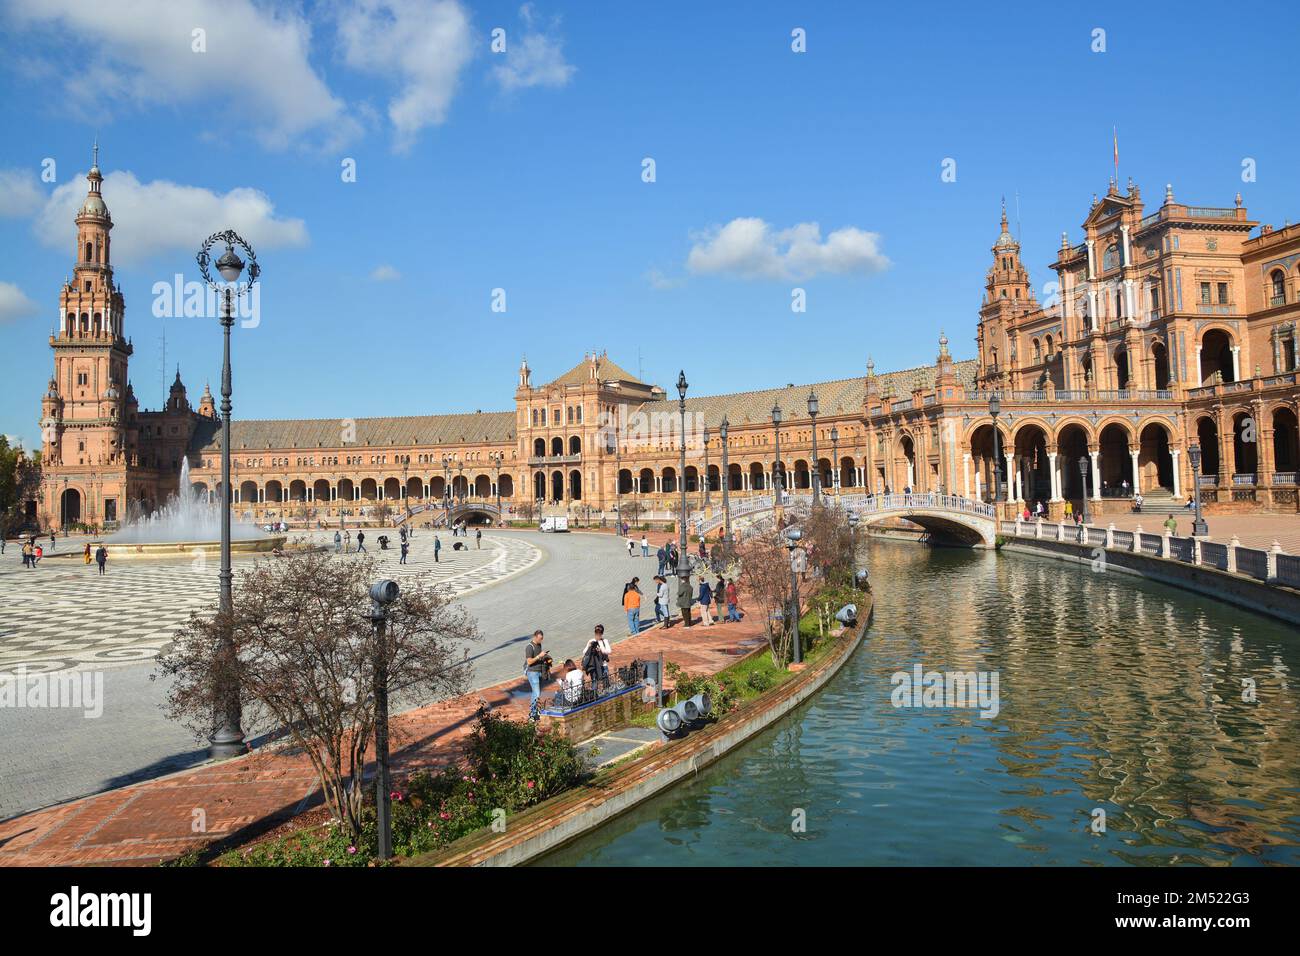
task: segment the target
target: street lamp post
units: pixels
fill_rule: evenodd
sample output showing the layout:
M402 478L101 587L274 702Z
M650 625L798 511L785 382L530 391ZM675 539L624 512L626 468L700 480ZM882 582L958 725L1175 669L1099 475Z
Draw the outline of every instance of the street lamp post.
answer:
M1208 537L1208 525L1202 515L1202 506L1199 488L1199 477L1202 453L1198 443L1193 443L1188 450L1189 459L1193 472L1193 495L1195 506L1195 516L1193 524L1193 537Z
M816 420L819 409L819 402L815 391L810 391L807 401L808 410L812 423L812 456L813 460L811 473L812 489L812 502L814 508L820 504L820 466L817 448L817 431Z
M729 467L728 446L729 422L725 414L720 424L719 434L722 447L723 460L722 465L722 487L724 518L724 551L729 553L731 545L731 532L729 506Z
M1082 489L1082 507L1080 536L1082 540L1087 533L1086 527L1089 520L1087 485L1088 472L1089 466L1088 458L1085 454L1078 461L1078 467Z
M856 544L855 531L856 527L859 522L859 515L855 512L850 512L847 518L850 532L851 550L851 568L853 572L855 591L857 585L856 562Z
M681 420L680 474L678 479L679 483L681 512L679 526L679 550L677 574L682 581L689 585L690 570L686 524L687 518L686 508L687 504L684 478L686 456L685 433L686 409L685 400L688 384L682 369L677 382L677 389L679 393L679 408ZM689 624L690 612L689 606L685 611L685 620Z
M229 628L230 616L233 611L231 553L231 428L232 396L230 350L235 299L251 291L261 272L252 248L233 229L212 234L203 244L196 258L202 275L207 284L222 297L223 360L220 410L222 418L221 459L221 481L222 487L220 553L220 612L226 623L217 652L224 672L214 722L216 728L210 740L209 755L215 759L239 755L247 750L241 725L242 717L239 686L234 682L237 671L237 651ZM209 270L212 245L222 241L227 249L214 263L223 282L214 280ZM248 282L236 286L247 264L248 270ZM247 263L235 253L235 245L240 246L247 256Z
M369 616L373 626L376 640L372 687L375 707L377 845L377 855L384 860L392 858L391 797L389 777L388 677L387 628L389 606L396 601L400 593L398 584L390 580L381 580L372 585L369 592L372 607Z
M710 436L707 426L703 429L704 459L704 507L708 508L710 504L709 456L709 444Z
M838 443L839 435L837 426L833 426L831 432L831 437L833 448L833 469L832 476L833 490L836 495L840 495L840 463L838 453Z
M504 458L504 452L496 452L489 455L494 464L494 471L496 494L496 505L498 513L498 521L501 522L502 514L500 480L500 475L501 465Z
M786 545L790 555L791 585L792 589L790 607L792 635L792 661L797 664L802 662L802 655L801 638L799 632L799 621L800 617L798 583L797 574L795 568L795 553L802 535L800 529L792 527L785 530Z
M441 457L444 468L444 509L445 513L444 524L445 529L450 532L451 483L451 463L452 459L450 455L445 454Z
M994 435L994 452L993 471L995 484L993 500L995 507L1001 497L1001 480L1000 473L1001 451L1001 439L997 421L1000 411L1000 399L998 393L994 392L991 396L989 402L989 412L992 419ZM1010 498L1010 491L1008 487L1008 501ZM1010 482L1010 475L1007 480Z
M773 473L774 505L780 505L782 501L783 482L781 472L780 443L780 425L782 421L782 411L779 404L774 404L771 415L774 427L775 439L775 461Z

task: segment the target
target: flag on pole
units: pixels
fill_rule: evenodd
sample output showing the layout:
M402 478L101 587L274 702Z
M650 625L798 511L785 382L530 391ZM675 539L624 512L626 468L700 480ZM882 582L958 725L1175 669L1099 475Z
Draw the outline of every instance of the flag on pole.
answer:
M1115 174L1115 181L1118 186L1118 152L1117 127L1113 127L1113 159Z

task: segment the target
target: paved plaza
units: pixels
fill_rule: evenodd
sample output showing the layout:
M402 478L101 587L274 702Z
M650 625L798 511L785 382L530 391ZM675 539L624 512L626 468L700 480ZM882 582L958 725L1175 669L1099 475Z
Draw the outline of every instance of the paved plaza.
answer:
M7 549L0 578L4 609L0 650L4 672L25 662L31 672L49 671L59 664L81 670L103 671L103 716L91 720L73 708L0 708L0 817L192 767L206 760L206 751L184 728L166 719L159 708L167 690L164 682L152 680L153 657L192 608L212 605L217 587L215 566L206 574L196 572L188 562L113 562L103 579L76 559L45 559L36 571L25 571ZM405 567L398 565L399 552L371 550L383 574L400 581L421 573L448 585L478 622L484 639L470 646L474 687L488 686L519 675L519 653L534 627L543 627L557 657L579 654L596 622L605 622L612 639L622 640L621 584L635 574L647 583L655 570L655 558L628 558L623 539L600 533L546 534L528 531L485 532L482 551L474 549L474 538L454 539L442 533L442 561L432 562L433 533L417 533ZM428 702L415 697L395 701L395 707L414 707ZM470 551L451 552L452 540L467 542ZM332 531L318 536L332 548ZM125 641L117 627L134 631ZM377 535L367 532L367 547Z
M0 591L4 596L4 613L0 621L0 675L103 667L154 658L194 610L213 606L217 598L219 554L213 551L178 560L113 559L111 546L107 574L100 576L94 564L85 565L69 541L64 557L46 557L34 571L22 567L15 548L13 560L0 564ZM405 566L394 543L386 552L373 542L377 534L368 535L367 551L384 574L400 582L417 577L438 583L459 596L527 569L543 557L539 549L515 536L486 536L481 550L474 547L474 539L454 539L469 544L469 551L451 551L452 540L444 535L440 562L434 562L432 533L415 537ZM305 535L311 543L332 545L332 532L315 532ZM251 567L254 558L235 559L235 589L239 589L239 569Z

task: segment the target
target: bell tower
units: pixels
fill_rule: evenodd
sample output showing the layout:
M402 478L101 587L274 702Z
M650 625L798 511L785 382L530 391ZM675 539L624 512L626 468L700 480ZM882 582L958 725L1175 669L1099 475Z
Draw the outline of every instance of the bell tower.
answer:
M54 355L53 374L46 401L42 403L43 455L66 466L111 464L120 461L124 452L124 409L128 359L134 349L124 334L124 298L114 280L111 258L112 219L101 194L102 177L98 164L98 145L94 144L92 166L87 174L88 192L75 218L77 236L72 279L66 280L60 294L59 326L49 339Z
M993 263L987 274L985 292L980 311L980 321L978 333L979 359L978 379L983 384L993 386L1002 381L1004 376L1015 371L1018 361L1012 327L1014 319L1038 308L1029 279L1029 275L1021 260L1019 244L1009 231L1005 203L1003 199L999 236L992 247Z

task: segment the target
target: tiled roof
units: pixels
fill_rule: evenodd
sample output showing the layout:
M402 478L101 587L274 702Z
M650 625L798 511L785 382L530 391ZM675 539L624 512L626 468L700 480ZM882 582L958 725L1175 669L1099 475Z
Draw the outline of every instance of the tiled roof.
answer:
M620 381L638 384L644 384L641 380L629 373L603 355L599 359L598 377L603 381ZM580 384L589 380L589 360L585 360L550 383L559 385Z
M830 416L859 413L866 393L866 376L737 393L686 398L687 413L703 415L702 425L716 428L725 413L732 426L758 422L770 422L772 405L780 403L787 422L807 418L806 401L810 390L816 389L819 401L819 415ZM918 381L927 391L934 387L935 371L932 365L876 375L881 396L892 393L896 398L909 398ZM977 363L974 359L952 363L957 384L968 387L973 384ZM676 398L642 404L640 410L649 414L678 411Z
M462 414L363 418L351 420L328 419L288 420L232 420L232 452L244 449L277 449L354 448L418 445L444 445L479 442L505 442L513 440L516 414L512 411ZM203 418L191 442L191 451L212 451L219 448L220 422ZM355 424L355 440L344 445L344 428L350 422Z

